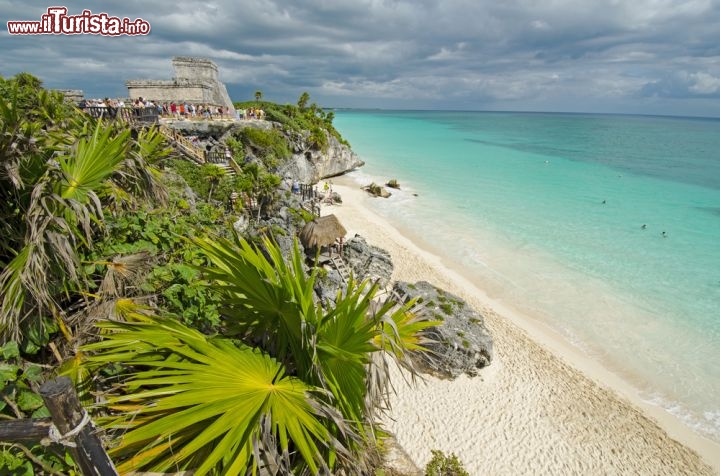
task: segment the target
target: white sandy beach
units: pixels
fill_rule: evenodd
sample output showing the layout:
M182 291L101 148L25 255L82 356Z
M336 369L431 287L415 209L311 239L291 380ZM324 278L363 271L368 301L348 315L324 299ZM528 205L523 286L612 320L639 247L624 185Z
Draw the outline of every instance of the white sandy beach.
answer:
M484 316L494 339L494 362L476 378L463 377L450 381L429 377L414 388L409 387L399 375L393 380L398 394L392 398L392 418L386 425L418 467L425 467L433 448L458 455L471 475L579 474L586 475L626 474L639 475L720 474L720 445L698 436L665 411L645 403L638 396L637 391L587 358L540 323L490 299L459 272L446 266L440 258L421 248L386 221L365 206L368 200L382 200L370 197L350 178L333 179L333 188L342 196L343 204L324 207L322 215L335 213L348 231L347 240L359 233L371 244L389 250L395 267L393 279L411 282L424 280L462 297Z

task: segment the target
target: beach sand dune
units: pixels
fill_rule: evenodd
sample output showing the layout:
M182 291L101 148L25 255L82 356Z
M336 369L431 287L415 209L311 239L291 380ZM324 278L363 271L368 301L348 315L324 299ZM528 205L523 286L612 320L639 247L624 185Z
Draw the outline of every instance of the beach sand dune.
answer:
M639 398L631 402L634 391L536 323L531 322L500 303L494 303L460 273L446 266L439 257L419 248L412 240L366 206L369 198L351 178L334 179L334 189L343 197L343 204L324 207L323 214L334 213L348 231L348 239L358 232L370 243L390 251L395 267L393 279L411 282L424 280L462 297L483 315L494 338L494 362L474 378L463 376L453 381L428 376L414 386L408 384L397 370L392 381L398 393L392 397L392 410L385 427L396 436L398 442L420 468L430 460L433 448L457 454L471 475L571 474L594 475L691 475L720 474L720 446L696 435L662 411L642 404Z

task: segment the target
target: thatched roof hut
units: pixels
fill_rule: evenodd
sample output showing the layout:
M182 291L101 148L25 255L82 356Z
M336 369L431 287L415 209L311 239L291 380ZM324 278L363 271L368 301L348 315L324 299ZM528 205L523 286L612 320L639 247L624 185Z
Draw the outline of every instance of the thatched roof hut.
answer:
M300 241L306 249L327 246L335 243L336 239L344 237L347 232L335 215L330 215L316 218L305 225L302 229L299 235Z

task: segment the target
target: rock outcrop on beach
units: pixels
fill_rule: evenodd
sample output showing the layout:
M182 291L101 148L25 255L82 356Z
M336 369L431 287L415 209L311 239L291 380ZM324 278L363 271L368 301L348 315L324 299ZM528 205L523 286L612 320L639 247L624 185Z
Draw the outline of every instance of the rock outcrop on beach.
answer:
M395 282L393 289L400 295L409 298L418 298L418 302L426 307L432 318L443 323L430 329L428 336L433 341L429 346L432 355L422 356L423 363L432 373L451 378L455 378L464 373L470 376L476 376L479 370L491 363L493 351L493 339L485 325L483 316L479 314L462 299L424 281L415 283Z
M363 190L376 197L389 198L392 194L383 187L374 183L370 183L372 184L362 187Z
M389 284L393 270L393 264L389 252L383 249L368 244L362 236L356 234L353 238L347 241L344 248L344 257L357 280L361 280L368 279L373 282L378 282L381 289L385 287Z

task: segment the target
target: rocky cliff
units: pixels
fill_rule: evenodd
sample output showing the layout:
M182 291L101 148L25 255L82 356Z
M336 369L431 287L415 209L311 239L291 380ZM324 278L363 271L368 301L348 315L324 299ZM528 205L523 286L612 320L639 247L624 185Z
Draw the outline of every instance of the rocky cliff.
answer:
M306 131L297 132L288 130L280 123L262 120L243 120L237 121L221 120L217 121L199 120L165 120L161 121L167 126L180 131L186 136L196 136L205 142L212 138L210 142L215 144L224 142L236 132L245 128L270 129L276 129L285 136L293 155L280 165L276 173L282 177L296 179L302 183L316 183L325 178L341 175L364 165L363 161L359 157L349 146L342 143L335 137L327 133L327 147L320 149L313 147L310 142L310 133Z
M324 150L320 150L310 147L308 143L309 132L300 134L294 134L290 139L293 150L292 159L285 164L281 171L281 175L296 178L303 183L315 183L324 178L341 175L365 164L350 147L339 142L335 137L328 134L328 147Z

